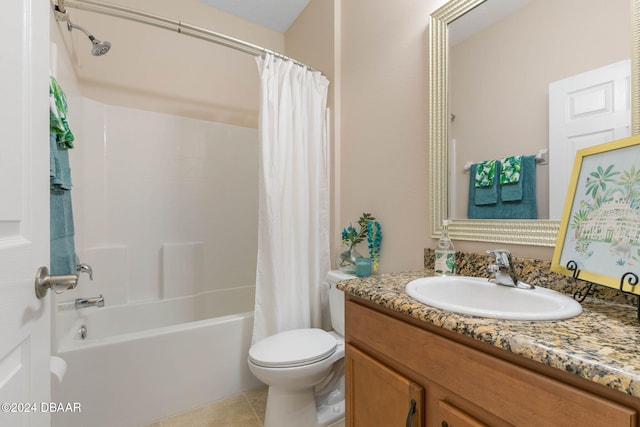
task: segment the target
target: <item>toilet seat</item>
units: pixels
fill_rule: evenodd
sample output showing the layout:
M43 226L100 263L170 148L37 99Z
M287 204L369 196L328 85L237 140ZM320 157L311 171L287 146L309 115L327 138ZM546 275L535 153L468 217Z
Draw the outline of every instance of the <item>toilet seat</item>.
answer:
M249 360L256 365L271 368L282 368L308 365L325 359L335 352L338 344L334 337L322 329L296 329L275 334L260 341L252 346L249 351Z

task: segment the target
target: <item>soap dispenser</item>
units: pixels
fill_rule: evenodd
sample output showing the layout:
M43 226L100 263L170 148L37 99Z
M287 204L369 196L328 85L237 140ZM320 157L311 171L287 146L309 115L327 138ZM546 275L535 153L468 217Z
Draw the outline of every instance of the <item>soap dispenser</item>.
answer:
M448 227L449 221L444 219L442 229L441 236L435 248L435 275L455 275L455 249L448 233Z

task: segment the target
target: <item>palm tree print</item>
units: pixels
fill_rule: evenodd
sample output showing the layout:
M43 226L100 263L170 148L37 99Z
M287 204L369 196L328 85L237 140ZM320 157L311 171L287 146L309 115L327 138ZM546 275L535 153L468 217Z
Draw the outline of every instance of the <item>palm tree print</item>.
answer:
M596 171L591 172L587 178L586 189L586 195L592 194L590 195L595 199L597 198L599 190L604 191L606 187L607 183L615 183L614 177L620 174L620 172L611 172L615 165L611 164L606 170L603 170L601 166L597 167Z
M629 171L624 171L620 179L617 184L622 186L627 189L627 193L626 200L631 201L635 199L636 187L640 182L640 168L637 172L634 164Z

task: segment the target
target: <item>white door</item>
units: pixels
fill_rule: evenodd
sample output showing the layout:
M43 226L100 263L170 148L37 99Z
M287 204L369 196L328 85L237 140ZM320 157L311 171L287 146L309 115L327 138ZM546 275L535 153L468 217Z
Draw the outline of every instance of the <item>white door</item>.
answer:
M630 99L630 60L625 60L549 84L549 151L550 219L561 219L575 156L577 150L630 136L631 130Z
M41 300L36 298L34 290L34 277L39 266L49 264L48 92L49 2L45 0L14 0L3 2L0 15L1 65L2 96L0 100L0 121L2 125L0 144L0 405L0 426L49 426L50 416L41 404L50 401L50 295Z

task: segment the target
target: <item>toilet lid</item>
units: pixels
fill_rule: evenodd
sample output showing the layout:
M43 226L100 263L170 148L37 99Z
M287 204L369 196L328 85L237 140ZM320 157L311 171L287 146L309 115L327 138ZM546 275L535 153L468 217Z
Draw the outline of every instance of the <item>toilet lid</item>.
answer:
M321 329L296 329L279 333L266 338L253 345L249 351L249 358L251 362L257 365L265 367L292 367L310 364L322 360L326 358L335 352L337 345L337 341L332 335Z

